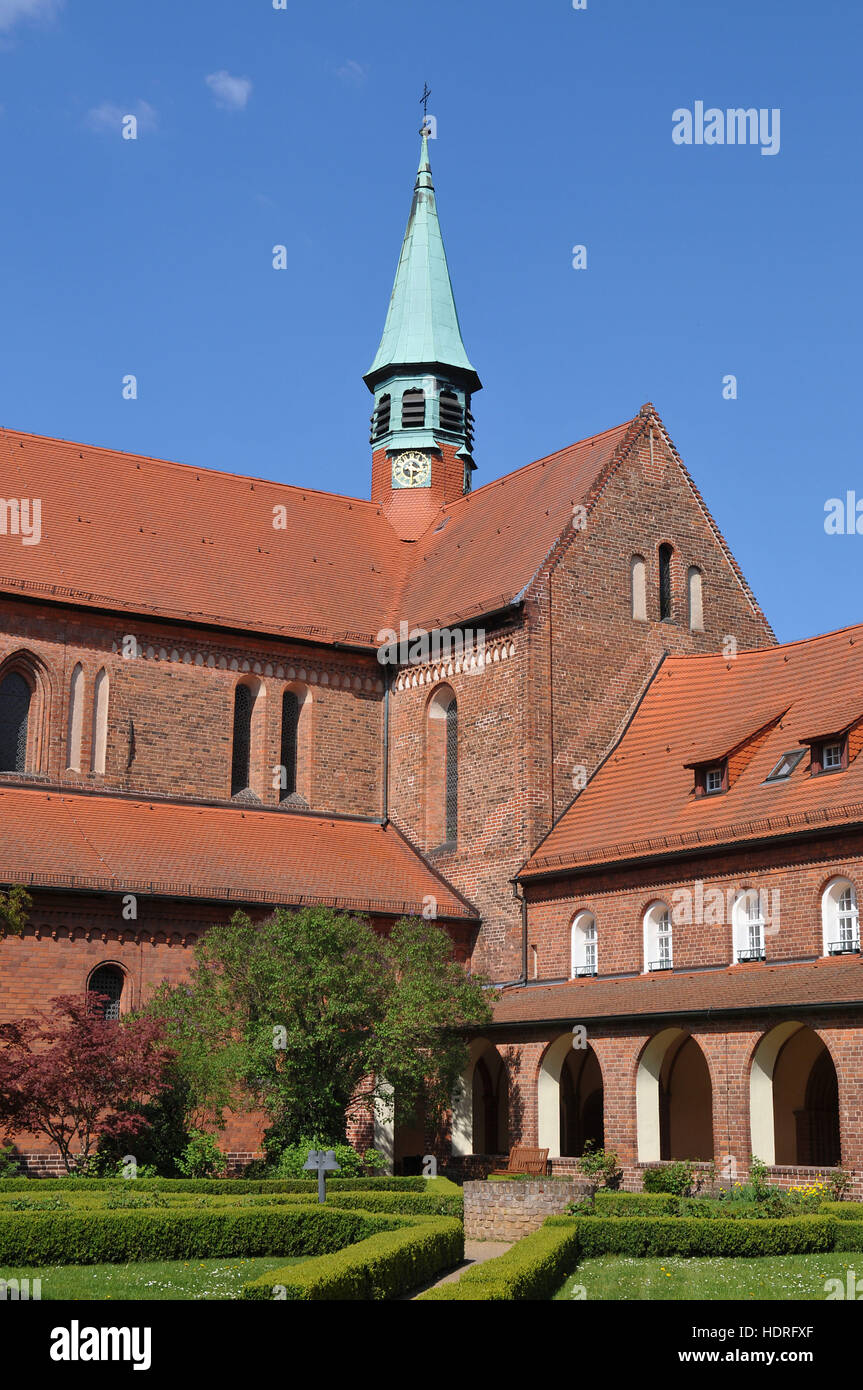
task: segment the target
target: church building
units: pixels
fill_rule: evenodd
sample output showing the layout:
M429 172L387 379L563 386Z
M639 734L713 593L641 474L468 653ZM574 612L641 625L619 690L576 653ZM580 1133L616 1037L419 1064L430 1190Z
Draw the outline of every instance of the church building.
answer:
M379 1124L374 1137L401 1171L432 1145L463 1172L484 1172L517 1141L548 1148L553 1169L566 1171L592 1140L616 1151L632 1188L646 1165L685 1157L743 1174L754 1152L784 1181L843 1165L863 1193L859 1057L863 996L857 905L863 845L863 627L781 647L654 407L485 484L472 407L482 384L462 338L438 217L426 135L382 340L364 378L371 396L371 498L344 496L2 429L0 433L0 885L25 884L35 903L24 936L0 939L0 1021L43 1007L57 994L98 989L114 1017L140 1005L160 982L184 980L199 936L241 907L261 919L277 905L325 904L366 914L382 931L405 914L437 919L460 961L499 987L494 1023L476 1039L445 1137ZM258 1152L260 1133L252 1117L236 1115L221 1142L238 1166ZM26 1135L17 1144L32 1172L55 1168L56 1157Z

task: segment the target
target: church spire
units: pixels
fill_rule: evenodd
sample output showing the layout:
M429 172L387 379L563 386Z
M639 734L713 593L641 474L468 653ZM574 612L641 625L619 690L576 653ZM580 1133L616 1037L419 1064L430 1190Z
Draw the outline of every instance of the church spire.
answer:
M473 468L471 395L482 386L463 343L439 221L429 156L428 125L424 123L419 166L410 211L383 332L375 359L363 378L376 399L372 416L373 496L385 502L389 493L405 489L429 489L428 504L447 503L469 490Z
M427 130L423 128L422 146L413 199L382 338L374 362L363 378L372 389L382 373L397 367L432 367L449 368L464 376L471 390L481 389L479 379L468 357L462 338L437 211L429 157Z

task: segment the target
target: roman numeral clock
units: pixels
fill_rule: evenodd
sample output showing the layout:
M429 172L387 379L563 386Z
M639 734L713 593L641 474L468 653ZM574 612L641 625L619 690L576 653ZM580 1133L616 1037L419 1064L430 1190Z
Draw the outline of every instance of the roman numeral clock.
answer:
M416 450L408 450L395 455L392 462L392 484L394 488L422 488L431 486L431 458L429 454Z

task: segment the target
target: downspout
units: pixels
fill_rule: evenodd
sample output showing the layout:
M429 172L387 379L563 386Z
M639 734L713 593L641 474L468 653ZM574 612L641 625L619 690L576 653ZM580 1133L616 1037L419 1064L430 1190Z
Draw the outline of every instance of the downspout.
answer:
M523 986L527 984L528 974L527 961L528 939L527 905L525 896L519 896L517 886L517 879L510 879L514 897L521 907L522 929L522 969L520 977L511 980L491 982L489 987L497 989L515 986Z
M391 676L389 667L387 666L385 680L383 751L383 802L382 807L383 825L385 829L389 823L388 808L389 741L389 723L390 689Z

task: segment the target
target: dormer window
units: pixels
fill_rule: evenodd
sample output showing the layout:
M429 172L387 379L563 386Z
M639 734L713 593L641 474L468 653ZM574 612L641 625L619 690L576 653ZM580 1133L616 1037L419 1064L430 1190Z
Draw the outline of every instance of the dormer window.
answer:
M699 765L695 765L695 796L699 797L717 795L726 791L728 787L727 759L722 761Z
M806 749L794 749L784 753L779 761L772 770L766 779L766 782L774 782L786 780L798 765L804 756Z
M810 770L813 775L818 775L843 771L848 765L848 742L846 734L829 738L811 743L811 757Z

